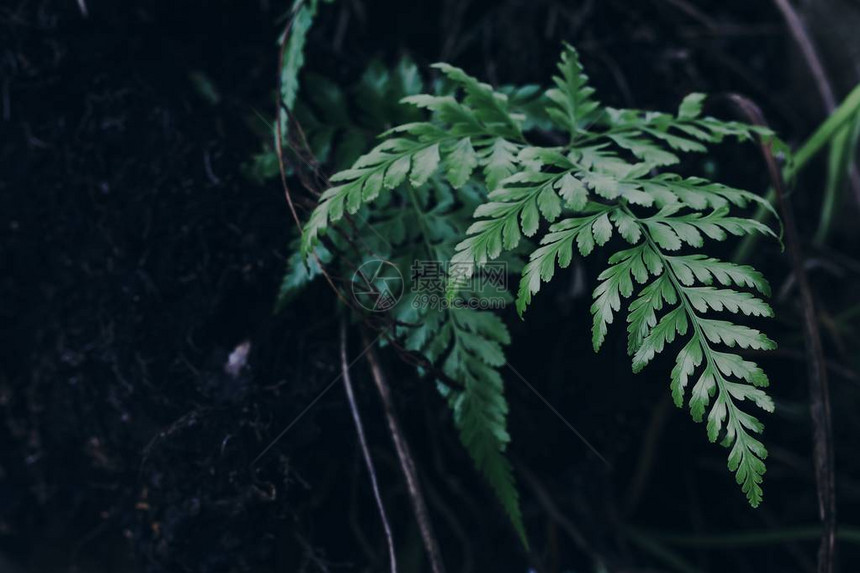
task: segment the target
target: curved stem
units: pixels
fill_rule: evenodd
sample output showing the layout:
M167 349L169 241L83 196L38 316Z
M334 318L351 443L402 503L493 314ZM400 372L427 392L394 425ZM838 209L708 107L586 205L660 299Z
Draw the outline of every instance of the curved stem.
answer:
M374 466L367 443L363 425L357 405L349 371L349 364L347 356L347 336L346 319L341 317L340 330L340 351L342 378L356 429L363 458L370 477L372 490L384 529L389 553L390 567L391 573L397 573L397 564L392 532L383 503Z
M407 487L410 499L433 573L444 573L444 567L438 543L435 536L426 503L418 481L417 471L411 451L396 415L389 385L383 371L373 344L366 335L362 332L364 343L369 349L366 355L374 381L383 403L384 411L400 465L407 483Z
M808 355L808 381L813 432L813 452L819 507L819 516L823 526L819 555L818 573L832 573L835 568L837 534L834 458L828 377L814 298L806 271L799 235L792 210L785 195L782 175L768 143L762 142L762 150L774 187L785 230L786 244L801 298L805 347ZM766 125L761 110L749 100L740 96L733 96L733 102L755 124ZM860 88L856 91L860 103Z
M782 181L792 181L804 167L823 149L832 142L833 138L851 122L860 117L860 84L843 100L841 105L830 115L796 152L792 154L791 161L780 173ZM735 262L744 262L750 257L760 237L756 235L747 235L736 250L732 258ZM767 209L761 206L757 209L753 218L758 221L764 221L769 213ZM767 201L774 202L777 198L775 189L771 187L766 196Z

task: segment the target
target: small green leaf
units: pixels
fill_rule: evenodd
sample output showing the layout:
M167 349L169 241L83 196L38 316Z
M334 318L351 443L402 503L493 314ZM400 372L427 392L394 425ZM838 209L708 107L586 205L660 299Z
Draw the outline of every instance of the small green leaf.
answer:
M478 163L477 156L469 138L463 138L458 141L448 154L446 158L446 175L448 180L455 189L462 187L469 179Z
M597 218L593 224L592 228L595 241L599 245L605 245L611 237L612 233L612 226L606 213Z
M538 206L545 219L551 222L555 220L560 215L562 207L560 197L551 186L547 185L539 192L537 199Z
M695 119L701 115L703 103L706 98L706 95L701 93L691 93L684 98L679 107L678 114L678 119Z
M434 174L439 164L440 160L439 148L438 144L434 144L419 151L413 156L410 177L410 181L413 187L420 187Z
M516 170L516 156L518 149L517 145L502 138L495 138L492 143L481 156L481 163L484 168L487 189L492 191L498 188L501 181L511 175Z
M558 190L560 195L565 201L567 206L576 211L581 211L586 205L588 198L588 193L584 184L569 172L563 175L556 183L555 185Z
M394 189L403 183L410 168L411 162L411 158L408 156L402 156L392 163L385 172L384 179L384 186L388 189Z

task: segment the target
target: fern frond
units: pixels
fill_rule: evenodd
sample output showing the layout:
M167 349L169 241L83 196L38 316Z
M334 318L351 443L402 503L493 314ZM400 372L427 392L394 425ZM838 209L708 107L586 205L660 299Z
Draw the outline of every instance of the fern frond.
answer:
M281 137L286 141L288 122L288 112L293 109L298 91L298 76L304 64L304 49L307 38L318 8L319 0L294 0L290 15L291 23L284 36L279 39L279 43L286 43L283 47L283 55L280 72L280 101L278 122L281 122Z
M463 444L479 471L491 486L523 543L527 542L514 476L505 454L510 437L507 431L508 408L502 379L498 370L505 362L504 347L510 344L510 335L504 322L493 312L451 307L437 308L414 304L420 297L419 293L412 294L394 310L399 323L396 333L408 349L422 354L461 386L452 387L439 380L437 385L453 410L454 421ZM415 260L446 260L463 230L451 227L453 197L450 189L438 177L422 189L409 192L407 217L415 217L416 241L402 245L408 252L401 252L401 257L410 263ZM426 188L431 186L437 193L432 199Z
M438 69L456 84L462 87L465 94L463 104L473 112L477 120L482 124L491 128L501 136L516 139L522 139L522 116L512 115L508 103L508 97L504 94L493 90L490 85L480 82L459 68L443 63L437 63L432 66Z
M528 248L515 304L521 316L545 283L579 256L607 249L609 266L599 274L592 306L592 345L598 351L617 315L626 311L627 349L637 373L659 354L679 347L670 378L670 391L678 407L687 399L694 420L707 419L708 438L729 447L728 465L753 507L761 502L766 449L756 436L764 426L740 407L746 400L769 412L774 405L763 389L769 382L760 367L736 354L739 348L770 350L776 345L759 331L729 318L773 316L770 306L749 289L767 297L770 286L755 269L706 256L706 240L721 241L756 233L777 237L770 228L743 214L749 207L773 208L758 195L697 177L683 177L666 169L679 163L684 153L700 153L728 137L744 142L755 136L773 138L768 130L702 115L705 96L691 93L674 114L603 107L596 98L574 48L565 47L552 88L537 98L534 91L498 90L447 64L436 65L451 89L445 93L408 95L403 102L430 116L427 121L411 121L387 131L378 146L331 179L337 185L325 192L305 227L301 250L306 255L319 244L319 237L346 214L368 208L372 224L392 226L380 232L395 239L397 256L407 257L420 247L432 258L450 260L451 268L446 294L451 301L463 287L461 282L489 261ZM507 407L498 368L504 361L503 346L509 342L505 326L491 313L457 309L432 312L401 308L399 335L408 348L421 352L463 387L440 386L452 405L464 445L492 485L520 534L524 534L513 477L503 453L510 438L505 430ZM541 146L529 142L532 127L558 128L569 137L567 145ZM434 212L428 188L445 189L435 197L441 209Z
M452 335L452 345L443 367L447 375L465 384L463 390L452 389L449 398L454 410L454 421L460 431L461 439L476 465L495 491L523 543L527 544L519 503L519 499L510 465L503 454L510 440L506 427L508 407L504 396L502 379L497 370L505 361L500 345L511 343L508 331L501 319L492 313L459 309L450 311Z
M386 140L356 162L351 169L339 172L331 178L332 182L341 184L327 190L320 198L320 202L303 231L302 250L306 255L316 245L320 234L324 233L330 223L340 221L345 211L351 214L358 212L362 205L378 198L383 189L391 190L403 184L408 176L412 184L423 184L440 164L439 143L442 139L419 141L402 138L394 138Z
M276 312L281 310L300 292L318 276L323 272L320 263L325 264L329 263L332 258L331 252L322 245L316 247L312 256L306 259L302 255L297 245L293 245L293 251L287 262L287 268L281 282L275 307Z
M695 280L705 285L711 285L715 279L722 286L736 286L756 289L764 295L769 296L771 292L769 284L762 274L751 267L722 261L699 254L678 256L669 256L665 257L679 281L685 285L692 285Z
M551 226L548 233L542 238L540 247L533 252L523 271L516 303L518 312L522 315L531 300L532 295L539 291L541 282L548 282L554 277L556 262L560 268L566 268L571 262L573 255L573 246L575 242L580 253L584 256L590 254L596 244L605 244L611 233L611 228L607 214L610 210L596 203L591 203L588 210L592 213L584 217L570 218Z
M675 403L681 407L689 380L699 371L699 376L691 391L690 406L693 418L700 422L709 407L707 428L709 439L715 442L722 433L722 445L730 447L729 464L751 505L757 506L762 500L761 480L765 470L766 449L752 434L761 432L764 426L754 417L740 410L738 403L748 399L766 411L773 411L773 402L760 388L767 385L767 379L761 369L736 354L717 350L715 345L763 350L775 349L774 342L757 330L725 320L706 318L710 311L771 317L772 311L768 305L750 293L693 284L711 282L711 272L700 272L697 279L686 263L693 261L694 266L702 259L668 256L648 220L638 219L646 242L610 260L610 267L598 278L602 281L594 292L595 304L591 307L595 318L594 335L596 346L605 338L607 324L612 323L612 313L620 310L620 298L630 296L634 289L634 277L639 284L650 281L630 305L628 320L628 351L632 356L634 372L638 372L678 337L690 336L677 356L670 384ZM743 267L709 260L708 266L718 273L722 282L767 289L762 279ZM645 254L659 264L649 269L644 264ZM689 272L682 281L677 268L687 268ZM636 268L630 261L644 261ZM658 312L668 308L658 319Z
M603 118L608 130L604 133L598 132L589 136L591 140L606 137L613 138L619 136L636 139L644 145L664 144L674 150L685 152L703 152L707 150L706 144L719 143L728 137L741 141L751 140L755 135L773 137L771 130L734 121L726 121L701 115L706 95L698 93L688 95L681 103L676 115L658 112L627 109L606 108Z
M359 158L351 168L337 173L330 181L340 184L326 191L303 231L302 251L307 254L331 224L340 220L345 212L354 214L365 204L376 201L383 189L395 189L407 180L415 188L420 187L443 166L448 180L456 188L465 184L478 166L483 166L486 184L491 188L513 171L517 151L522 147L522 125L524 117L509 114L506 96L477 81L458 68L438 63L437 68L463 90L464 96L460 101L453 95L416 94L405 97L402 102L431 112L431 121L410 123L393 128L383 134L384 140L368 153Z

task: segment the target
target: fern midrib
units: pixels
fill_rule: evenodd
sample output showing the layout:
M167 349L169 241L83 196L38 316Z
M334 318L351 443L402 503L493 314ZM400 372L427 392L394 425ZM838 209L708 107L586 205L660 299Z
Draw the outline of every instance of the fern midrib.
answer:
M407 185L407 193L415 211L420 233L422 237L422 241L426 247L428 256L432 258L434 257L440 260L438 249L432 245L430 237L429 228L426 223L425 219L425 215L415 194L415 191L411 185Z
M642 132L647 132L653 137L658 137L653 132L663 133L652 124L644 122L634 126L628 125L616 127L611 127L604 131L577 138L571 141L570 146L572 147L576 144L590 143L605 138L609 138L614 135L635 135ZM708 127L707 123L704 118L700 119L683 119L672 116L673 122L677 125L687 125L704 128ZM673 135L667 131L665 133Z
M497 495L504 509L512 519L514 527L523 543L527 546L528 542L521 522L520 511L517 501L506 496L505 481L500 482L492 476L492 465L479 465L475 449L489 444L485 442L468 444L461 436L463 444L475 461L477 469L486 475ZM455 353L472 354L463 344L462 339L472 334L461 323L456 313L449 308L437 309L444 315L443 322L451 327L451 343L445 355L450 356ZM409 200L416 212L423 244L430 256L440 261L444 255L440 247L432 244L425 213L422 209L414 189L407 184ZM449 388L453 392L479 397L475 384L483 381L465 362L461 365L466 371L463 377L463 388ZM501 458L507 442L498 438L494 432L487 430L487 437L490 447ZM453 373L447 373L454 378L459 378ZM516 496L516 488L512 485L514 494ZM484 459L484 464L491 463ZM460 432L464 431L461 425Z
M440 260L443 253L440 253L439 247L433 246L431 242L429 230L425 220L425 214L421 208L417 197L414 190L411 186L407 186L408 190L407 192L417 216L420 234L422 235L422 241L430 257L435 257ZM446 322L450 323L454 332L451 352L460 348L460 343L459 338L465 331L458 322L456 315L448 309L441 310L445 315Z
M613 135L623 135L628 134L632 135L641 130L634 127L628 127L627 126L620 128L611 128L602 132L589 135L573 140L570 145L572 147L586 143L597 141L603 138L608 138Z
M422 241L430 256L441 260L441 253L438 247L432 245L428 227L425 220L425 214L421 208L417 197L416 197L414 189L407 185L410 200L417 214ZM452 342L449 353L460 352L470 353L467 349L462 346L461 337L469 335L467 329L462 326L456 314L447 308L441 310L445 316L443 320L451 325L453 331L452 338ZM469 391L469 383L464 381L464 387L462 391ZM473 373L469 373L469 378L474 378Z
M710 345L710 341L704 334L699 323L699 317L689 300L686 290L677 278L668 256L654 242L647 228L635 214L625 205L621 205L622 209L635 218L650 248L660 257L666 272L692 325L700 344L703 349L703 354L708 362L707 368L711 368L720 394L714 399L719 399L724 395L729 395L724 404L735 414L739 410L733 400L725 385L725 379L713 356L713 350ZM738 415L727 416L727 424L731 423L735 429L736 435L735 439L739 440L739 433L746 433L738 421Z
M507 218L511 216L520 217L525 205L529 202L536 200L539 195L549 186L554 190L554 184L567 172L561 172L529 191L521 198L514 201L507 201L503 202L509 209L501 216L492 218L492 225L481 231L481 235L489 235L491 231L495 232L505 225Z

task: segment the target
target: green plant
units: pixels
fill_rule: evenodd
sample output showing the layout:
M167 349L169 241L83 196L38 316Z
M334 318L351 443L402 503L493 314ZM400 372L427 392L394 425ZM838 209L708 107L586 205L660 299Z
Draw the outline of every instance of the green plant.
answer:
M771 205L755 194L695 177L683 177L666 169L680 162L679 152L707 152L707 146L729 137L742 141L773 135L761 128L702 116L703 94L685 97L676 115L606 107L596 100L573 47L565 48L552 88L540 95L530 89L498 91L448 64L435 65L445 79L432 94L407 95L402 102L429 113L429 120L411 122L388 129L376 147L330 179L335 185L323 192L302 233L301 252L310 263L326 235L336 263L354 269L361 261L344 237L358 237L369 252L403 265L425 258L451 262L445 300L473 299L481 294L464 290L465 279L480 273L488 261L504 257L510 270L522 274L515 303L521 316L543 285L554 277L556 267L568 267L576 251L584 257L605 246L610 266L600 274L592 305L594 349L600 349L624 299L632 299L627 312L628 348L636 373L678 338L682 343L669 379L675 404L682 406L689 385L689 404L694 420L707 419L708 438L730 448L728 464L753 507L761 502L766 449L754 435L762 431L762 423L738 407L745 399L770 412L774 404L764 391L769 379L757 365L741 357L733 348L769 350L776 345L758 330L725 319L730 315L772 316L770 306L749 291L769 294L768 282L755 269L722 261L703 253L705 241L758 233L776 237L768 227L742 214L744 207ZM521 536L525 539L513 476L503 453L510 439L505 424L507 409L499 368L505 364L503 347L511 341L503 321L491 311L417 308L408 297L393 309L396 338L440 367L449 380L436 380L441 392L449 399L464 445L495 490ZM542 141L561 136L558 146L535 145L536 130ZM616 231L622 241L609 243ZM545 228L537 245L532 241Z
M281 46L280 69L280 90L278 118L281 138L286 139L288 127L288 114L293 110L299 86L298 77L304 65L304 50L308 34L316 16L320 0L294 0L288 16L290 23L285 32L278 40ZM334 0L321 0L330 3Z
M828 149L827 172L824 189L824 196L814 241L818 246L825 242L833 224L837 212L842 191L848 182L849 174L857 154L860 137L860 86L856 86L839 106L787 160L782 171L782 178L792 185L799 175L822 150ZM745 262L754 250L759 237L758 235L749 235L743 239L733 254L732 261ZM769 211L760 205L753 218L757 221L765 221ZM768 202L775 200L776 193L771 188L766 196Z

